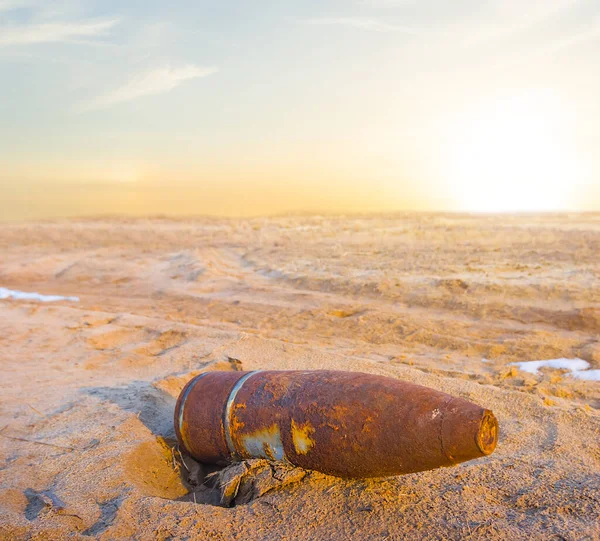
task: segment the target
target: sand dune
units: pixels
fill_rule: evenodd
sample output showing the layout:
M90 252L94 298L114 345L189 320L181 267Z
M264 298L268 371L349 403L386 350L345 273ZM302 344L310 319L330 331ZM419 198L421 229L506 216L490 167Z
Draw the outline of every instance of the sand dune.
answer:
M52 302L6 295L0 300L0 341L2 364L0 383L0 537L11 539L62 539L74 533L75 538L135 539L600 539L600 383L545 366L535 374L511 363L565 358L586 360L588 370L600 370L600 214L494 217L408 214L372 217L301 217L243 220L91 220L0 225L0 289L65 297ZM501 423L500 444L492 456L452 468L381 480L341 480L312 472L230 508L221 507L210 490L190 485L190 464L184 465L173 443L172 415L176 393L191 376L203 370L260 369L328 368L361 371L405 379L467 398L493 410Z

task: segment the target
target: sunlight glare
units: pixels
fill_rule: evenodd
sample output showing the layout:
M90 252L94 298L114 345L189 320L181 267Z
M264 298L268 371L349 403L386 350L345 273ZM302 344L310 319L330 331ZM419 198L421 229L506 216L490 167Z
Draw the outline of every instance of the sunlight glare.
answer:
M573 141L570 137L569 118L560 100L550 92L531 92L526 94L498 101L481 107L460 119L449 137L449 178L458 206L465 211L484 212L549 211L563 209L571 193L578 167Z

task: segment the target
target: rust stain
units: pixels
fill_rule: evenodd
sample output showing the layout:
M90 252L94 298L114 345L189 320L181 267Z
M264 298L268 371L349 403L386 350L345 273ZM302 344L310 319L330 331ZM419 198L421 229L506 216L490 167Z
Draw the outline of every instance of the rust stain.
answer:
M238 417L234 414L233 414L230 421L230 429L232 433L232 434L236 433L240 431L244 428L245 424L244 422L240 421Z
M338 404L333 404L329 407L334 415L342 417L351 413L350 408L346 406Z
M296 424L294 420L292 419L291 423L294 448L297 454L307 454L315 444L315 442L311 437L315 430L308 420L303 424Z
M189 441L188 439L189 435L189 431L188 422L184 419L183 419L179 428L180 432L180 437L182 441L184 450L185 449L189 449Z

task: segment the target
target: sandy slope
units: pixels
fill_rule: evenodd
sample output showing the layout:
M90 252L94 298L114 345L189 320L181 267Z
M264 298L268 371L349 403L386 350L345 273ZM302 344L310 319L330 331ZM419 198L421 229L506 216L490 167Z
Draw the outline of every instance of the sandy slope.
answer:
M102 538L175 539L600 539L600 382L579 382L553 369L535 377L508 366L510 362L559 357L580 357L600 369L600 215L497 218L403 215L373 218L296 218L236 221L200 220L112 220L0 225L0 287L80 297L80 302L39 303L15 300L0 300L0 539ZM213 505L209 491L198 490L195 504L186 481L189 475L171 444L173 396L190 376L200 370L303 367L357 370L401 378L459 395L493 409L501 422L501 443L493 456L448 469L383 480L344 481L314 473L233 509Z

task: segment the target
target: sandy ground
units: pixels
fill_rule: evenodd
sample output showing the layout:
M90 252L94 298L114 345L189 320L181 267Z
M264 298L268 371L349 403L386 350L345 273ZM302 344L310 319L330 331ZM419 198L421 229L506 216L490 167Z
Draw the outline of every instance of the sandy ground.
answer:
M507 365L516 361L579 357L600 369L600 215L497 217L401 215L393 216L338 218L311 217L243 220L96 220L1 225L0 230L0 288L80 297L80 303L0 300L0 538L13 539L375 539L600 539L600 382L576 380L561 371L545 369L537 377ZM188 378L202 370L260 369L329 368L361 371L408 380L461 396L494 410L501 425L501 440L494 455L452 468L387 479L342 480L312 472L230 508L221 507L209 488L189 484L203 481L174 449L172 419L175 395Z

